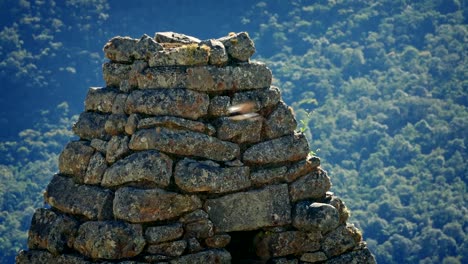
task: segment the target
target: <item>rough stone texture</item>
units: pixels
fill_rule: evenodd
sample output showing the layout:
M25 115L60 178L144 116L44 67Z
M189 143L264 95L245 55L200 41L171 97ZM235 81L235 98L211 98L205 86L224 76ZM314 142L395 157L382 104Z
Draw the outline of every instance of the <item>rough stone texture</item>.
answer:
M205 242L208 247L215 248L223 248L227 246L230 242L231 240L231 236L227 234L218 234L213 236L205 239Z
M95 150L91 147L87 141L72 141L66 145L64 149L61 153L59 157L59 170L61 174L69 175L74 177L77 181L82 182L85 176L90 160L93 155Z
M47 187L44 197L47 203L61 211L66 213L80 215L85 217L90 220L104 220L112 218L112 206L113 194L111 191L94 186L76 184L71 178L58 175L55 175Z
M96 150L105 155L107 150L107 144L108 142L104 140L98 139L92 139L90 143L91 146Z
M127 122L127 116L124 114L111 114L113 115L109 115L104 127L107 134L114 136L117 135L122 134L124 133L124 129Z
M215 225L216 232L225 232L255 230L264 227L285 225L291 223L291 219L290 215L291 209L289 202L286 184L269 186L263 189L246 192L242 192L228 195L219 198L206 200L205 207L211 219Z
M270 115L266 118L264 128L265 133L266 137L271 139L276 138L293 133L296 128L297 124L292 109L287 106L284 102L280 102Z
M85 111L95 111L105 113L111 113L112 111L113 103L118 93L115 89L94 87L91 87L88 91L85 101Z
M286 136L256 144L246 150L243 155L243 162L250 164L261 164L278 163L296 161L303 159L308 156L309 148L307 141L303 134L293 134L295 135Z
M362 237L360 233L354 225L349 224L347 225L342 225L337 228L328 234L326 236L322 243L322 249L326 254L326 255L330 257L339 255L356 247L359 243Z
M198 238L203 239L211 237L214 235L213 224L209 219L200 219L198 220L185 223L185 234L184 236L188 238Z
M156 32L155 35L154 39L159 43L177 43L184 44L199 43L200 41L199 39L194 37L179 33L173 32Z
M172 159L166 155L155 150L139 152L130 155L125 158L118 161L108 168L105 172L102 181L102 186L109 187L117 186L132 182L147 182L163 188L169 185L172 173Z
M326 262L328 264L376 264L375 258L374 258L369 250L369 249L366 248L358 251L353 251L339 256L335 258L331 259Z
M187 247L187 241L183 240L179 240L177 241L165 242L160 244L154 245L149 245L146 251L151 254L157 254L172 257L177 257L181 255Z
M125 94L120 93L118 94L117 94L113 102L112 107L112 113L115 114L125 114L125 104L128 96L129 95L125 93Z
M164 48L161 45L145 34L139 40L126 37L115 37L110 40L104 47L104 52L106 57L112 61L121 62L131 62L137 59L148 59L150 55Z
M216 249L204 251L194 254L185 255L177 259L170 261L171 264L205 264L209 263L224 264L231 264L231 256L228 251Z
M213 66L204 66L188 68L187 71L186 87L197 91L211 92L230 90L236 91L266 88L271 85L272 77L271 71L264 64L258 63L253 63L249 64L241 64L237 66L227 66L222 68Z
M183 225L180 223L174 223L174 224L159 226L155 226L147 228L145 232L145 236L147 243L152 244L157 244L159 243L171 241L181 238L184 232Z
M131 114L128 118L124 128L125 132L129 135L130 135L134 134L137 129L138 124L140 120L140 116L137 114Z
M240 150L238 145L230 142L222 141L214 137L209 136L205 134L189 131L167 129L167 128L160 127L160 128L140 130L133 134L129 145L130 149L135 150L141 150L156 149L164 152L181 155L201 157L217 161L227 161L232 160L239 156Z
M241 190L251 186L249 178L249 168L244 166L242 167L229 167L223 168L218 164L214 162L206 163L188 159L184 159L177 163L174 173L175 182L178 187L187 192L197 192L220 193L231 192Z
M104 139L108 139L109 137L105 131L105 124L107 120L107 115L104 115L92 112L84 112L80 114L78 121L74 124L72 129L74 133L83 139L92 140L93 138Z
M257 170L251 173L250 177L253 184L258 186L263 185L275 183L278 183L285 180L285 174L287 171L287 166L283 166L281 167L262 169Z
M121 83L122 80L128 80L130 77L130 73L132 69L132 65L127 64L123 64L110 62L107 62L103 64L103 77L105 81L107 87L119 87Z
M271 233L263 234L263 236L257 238L255 243L257 256L267 259L272 257L276 257L285 256L293 254L300 254L304 252L315 251L320 250L320 243L321 235L318 233L307 233L299 231L288 231L284 232L276 233Z
M64 251L64 249L72 247L73 239L78 228L78 223L69 217L58 214L50 210L44 209L37 209L32 219L28 237L28 247L31 249L45 249L56 255Z
M293 202L300 200L307 199L315 199L324 198L327 191L331 188L331 184L330 179L325 171L319 168L302 177L297 180L290 185L290 195Z
M348 219L350 215L350 213L348 209L345 204L340 198L333 196L330 201L329 204L336 208L338 210L339 214L339 223L341 224L345 224Z
M170 89L184 87L186 86L186 81L187 75L185 69L181 67L158 67L154 68L148 68L136 74L135 78L136 78L138 88L143 89L154 89L163 88Z
M209 99L208 95L186 89L159 89L155 90L136 90L131 93L127 99L126 104L126 113L139 113L151 115L170 115L192 119L196 119L207 114L209 103Z
M321 203L312 203L305 201L297 203L294 209L293 216L293 226L300 230L311 231L319 231L324 234L329 232L333 230L338 227L339 223L339 215L337 209L330 205Z
M271 259L271 264L297 264L300 262L296 259L281 258Z
M320 160L318 157L314 156L309 156L304 160L302 160L294 163L290 166L289 167L285 177L286 177L287 181L290 182L294 181L298 178L307 174L317 169L318 166L320 166Z
M205 249L198 240L197 238L188 238L187 241L187 253L194 253L199 252Z
M227 63L228 61L228 56L226 50L224 46L220 41L212 39L208 40L206 40L201 42L200 44L208 46L210 49L209 64L214 65L221 66Z
M233 106L248 103L253 103L252 112L257 112L261 110L266 108L270 108L274 106L279 102L281 98L279 88L273 86L268 88L249 91L241 92L234 94L233 99L232 97L231 103Z
M195 132L204 133L209 135L213 135L216 131L214 127L210 124L205 124L202 122L195 121L182 118L175 117L169 116L160 116L156 117L152 117L141 119L138 123L138 129L142 129L156 127L160 126L175 129L185 129L190 130Z
M246 32L241 32L239 33L232 33L225 37L218 39L226 48L227 52L229 56L239 61L248 61L251 56L255 53L255 47L253 42L249 36Z
M128 144L129 140L129 136L113 136L109 142L108 142L106 150L106 161L110 163L113 163L121 158L126 155L129 151Z
M309 253L305 253L301 256L300 260L306 262L314 263L318 262L322 262L328 259L324 252L319 251L317 252ZM348 263L350 262L345 262Z
M117 259L133 257L139 254L143 249L145 245L145 241L143 237L143 230L141 226L117 221L98 221L94 222L87 222L81 225L77 233L76 239L74 243L74 248L82 254L88 257L96 259Z
M261 131L263 120L263 118L259 117L250 118L239 120L229 117L223 117L218 119L215 123L216 128L217 132L216 136L220 139L229 141L241 144L242 143L256 143L261 141L261 133L258 132Z
M149 62L149 67L168 66L185 66L204 65L208 64L210 52L211 48L203 44L199 45L194 43L193 44L183 45L181 46L163 50L154 53Z
M89 162L83 182L86 184L96 185L101 183L103 175L107 168L108 168L107 163L104 157L100 152L96 152L91 158Z
M231 105L231 100L229 96L216 96L212 98L211 97L210 104L208 110L208 114L211 116L218 117L222 116L226 116L230 115L229 108Z
M83 258L77 256L71 255L66 255L66 254L55 256L48 251L38 250L32 250L28 251L20 251L16 259L16 264L42 264L46 263L55 264L91 264L92 262L87 261Z
M115 194L114 205L114 214L116 218L135 223L152 222L152 221L165 220L177 217L187 212L189 212L201 207L201 202L198 197L191 195L183 195L158 189L147 189L147 190L128 187L124 187L117 190Z

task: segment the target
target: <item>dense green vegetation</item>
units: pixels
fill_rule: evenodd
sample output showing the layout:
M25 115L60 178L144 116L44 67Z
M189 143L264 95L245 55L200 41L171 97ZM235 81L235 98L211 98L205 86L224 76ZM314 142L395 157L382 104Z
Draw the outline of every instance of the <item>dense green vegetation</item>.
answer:
M56 170L57 156L63 146L72 136L69 129L77 113L82 112L82 104L87 87L101 84L100 65L103 61L101 48L107 39L118 34L137 37L146 32L172 30L202 37L222 36L228 32L246 30L255 40L258 52L256 59L265 61L273 71L276 84L282 89L283 97L294 109L310 140L311 147L322 159L323 167L328 170L334 185L332 190L345 201L352 212L352 219L363 231L364 237L379 263L468 263L467 157L468 113L468 83L467 79L468 51L467 3L463 0L383 0L259 1L234 8L228 2L212 1L201 3L180 0L168 5L133 9L118 1L69 0L59 4L51 1L0 1L0 72L2 96L0 100L0 178L0 263L12 263L16 251L25 247L28 225L34 209L42 205L42 191ZM209 10L212 19L226 17L216 28L204 17L192 15L184 21L169 19L177 15L187 15L192 10ZM153 15L158 10L178 10L182 13L166 12L158 18ZM122 16L123 11L131 12L135 16ZM223 9L232 9L230 14L218 12Z

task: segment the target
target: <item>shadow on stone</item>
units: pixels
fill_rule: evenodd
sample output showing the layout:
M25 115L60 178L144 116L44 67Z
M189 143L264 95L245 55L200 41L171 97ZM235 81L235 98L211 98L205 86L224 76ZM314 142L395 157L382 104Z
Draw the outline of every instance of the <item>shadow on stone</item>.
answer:
M261 259L256 255L254 244L254 239L256 234L260 231L256 230L254 231L250 231L234 232L228 233L231 237L231 242L227 245L226 249L228 250L231 255L232 259L232 264L263 263Z

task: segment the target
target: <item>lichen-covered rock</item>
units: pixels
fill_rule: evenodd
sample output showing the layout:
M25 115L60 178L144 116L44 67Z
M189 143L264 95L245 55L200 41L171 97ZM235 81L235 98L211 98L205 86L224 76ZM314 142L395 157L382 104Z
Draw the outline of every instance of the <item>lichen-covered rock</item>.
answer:
M194 43L195 44L191 44L183 45L176 47L159 51L153 54L149 61L149 67L168 66L186 66L207 65L209 60L210 52L211 48L203 44L199 45Z
M292 109L287 106L284 102L280 102L270 115L266 118L264 128L265 133L266 137L271 139L276 138L293 133L296 128L297 124Z
M247 192L242 192L226 195L219 198L212 199L208 199L204 206L215 226L217 232L225 232L255 230L264 227L285 225L291 223L291 206L289 202L286 183L281 185L272 185L260 190L255 190Z
M88 91L85 101L85 111L95 111L105 113L111 113L112 111L113 103L118 93L115 89L95 87L91 87Z
M91 158L89 162L83 182L86 184L96 185L100 184L102 179L103 175L107 168L107 163L104 157L100 152L96 152Z
M165 225L148 227L145 232L145 238L148 244L157 244L161 243L175 240L181 238L184 232L183 225L180 223L175 223L173 224Z
M245 103L253 104L251 111L253 112L257 112L263 109L270 108L274 106L279 102L281 97L279 89L276 87L272 86L265 89L260 89L254 90L235 93L231 101L232 106L247 104Z
M58 214L48 209L37 209L32 219L28 237L28 245L29 249L45 249L54 254L55 255L59 254L67 248L71 248L74 240L75 234L78 228L78 222L67 216Z
M184 44L199 43L200 41L199 39L194 37L179 33L173 32L156 32L155 35L154 39L159 43L177 43Z
M190 120L182 118L170 116L158 116L156 117L150 117L142 119L138 123L138 129L143 129L155 127L164 127L176 129L185 129L190 130L196 132L204 133L209 135L213 135L216 131L214 127L210 124L206 124L202 122Z
M246 32L242 32L238 33L232 33L225 37L218 39L226 48L227 52L231 58L235 59L239 61L248 61L251 56L255 53L255 47L253 42L249 36Z
M177 163L174 173L175 182L178 187L187 192L197 192L220 193L230 192L244 189L251 186L249 178L249 168L245 166L241 167L229 167L223 168L218 164L213 162L208 164L189 159L184 159Z
M267 259L273 257L277 257L303 253L316 251L320 249L320 243L321 237L320 233L309 233L298 231L286 231L284 232L275 233L273 232L265 233L256 237L255 241L256 253L260 258Z
M290 184L290 195L293 202L300 200L307 199L315 199L324 198L327 191L331 188L331 184L330 179L325 171L319 168L317 169L302 177L301 177L294 182Z
M297 203L294 209L293 216L293 226L300 230L315 232L318 231L324 234L329 232L333 230L338 227L339 223L339 215L337 209L332 206L328 204L320 203L312 203L305 201Z
M324 252L320 251L316 251L318 252L311 252L305 253L301 256L300 260L305 262L312 263L322 262L328 259ZM346 263L348 263L347 261Z
M121 62L131 62L134 60L147 59L154 53L164 48L145 33L139 40L128 37L122 37L118 36L113 38L107 42L103 49L106 57L112 61Z
M256 117L237 120L235 118L227 117L222 117L216 120L215 125L216 127L217 137L222 140L225 140L241 144L242 143L255 143L261 141L261 132L263 122L263 118L256 116Z
M134 134L137 129L139 121L140 121L140 116L137 114L131 114L128 118L124 128L125 132L129 135L130 135Z
M271 85L272 77L271 70L261 63L250 63L248 64L242 64L235 66L218 67L214 66L207 66L191 67L187 69L186 87L193 90L208 92L213 92L231 90L236 91L267 88Z
M205 264L209 263L224 264L231 264L231 256L229 252L225 250L217 249L210 249L212 250L203 251L198 253L185 255L174 260L170 261L170 264Z
M358 245L362 238L360 233L354 225L349 224L347 225L342 225L337 228L325 236L325 237L322 243L322 249L328 257L336 256L341 254L354 248Z
M352 251L348 253L346 253L331 259L326 262L326 264L376 264L375 258L374 257L371 253L368 248L366 248L356 251Z
M109 187L117 186L132 182L147 182L155 185L159 187L166 187L169 185L172 173L172 159L166 155L155 150L148 151L143 151L132 154L127 157L116 162L105 171L102 181L102 186Z
M261 169L257 170L251 173L251 180L254 185L258 185L258 186L281 182L285 180L285 175L287 171L287 167L286 166L282 166L280 167Z
M81 225L77 233L76 239L74 243L74 248L83 255L95 259L120 259L133 257L141 253L145 245L145 241L143 237L143 230L141 225L132 224L116 221L90 221Z
M112 207L113 193L109 190L104 189L94 186L76 184L73 179L59 175L55 175L47 187L44 197L47 203L59 210L66 213L80 215L85 217L90 220L104 220L112 218Z
M147 249L146 250L148 253L153 254L163 255L171 257L177 257L183 254L183 253L187 247L187 241L185 240L179 240L177 241L166 242L159 244L153 245L149 245Z
M320 165L320 160L318 157L309 155L306 159L296 162L289 166L285 176L285 177L289 183L290 182L294 181L298 178L307 174L317 169Z
M169 115L192 119L196 119L207 114L209 103L209 99L208 95L186 89L158 89L154 90L136 90L131 93L127 99L126 104L126 113L137 113L162 116L163 115Z
M127 122L127 116L124 114L112 114L110 115L109 115L104 127L105 130L107 134L114 136L121 134L123 134L125 130L125 126Z
M275 139L259 143L252 146L245 151L243 155L243 162L250 164L260 164L279 163L297 161L307 157L309 150L308 142L302 133L286 136Z
M208 247L213 248L223 248L227 246L230 242L231 240L231 236L228 234L218 234L211 237L209 237L205 239L205 243Z
M184 216L179 219L184 225L185 232L184 237L189 238L205 239L214 235L214 229L213 223L209 220L208 215L205 211L201 210L197 210Z
M91 146L97 151L105 155L105 154L107 150L107 144L108 142L104 140L98 139L92 139L90 143Z
M128 95L127 93L121 93L117 94L113 102L112 107L112 113L115 114L125 114L125 105Z
M214 137L209 136L205 134L190 131L178 130L173 130L162 127L151 129L146 129L140 130L133 134L129 146L131 150L143 150L154 149L169 153L187 156L192 156L201 157L217 161L227 161L232 160L239 156L240 150L238 145L230 142L222 141Z
M56 256L47 251L41 250L31 250L27 251L20 251L16 259L16 264L42 264L46 263L55 264L90 264L93 262L88 261L81 257L73 255L64 254Z
M122 81L125 80L129 80L130 78L130 73L132 70L132 65L127 64L123 64L110 62L107 62L103 64L103 77L105 81L107 87L119 87Z
M228 61L228 56L225 48L223 44L219 41L214 39L209 39L211 40L207 40L200 42L202 43L199 44L208 46L210 49L209 64L214 65L220 66L225 65Z
M185 213L189 212L201 207L201 202L198 197L191 195L183 195L176 193L165 191L161 189L147 189L147 190L128 187L124 187L117 190L115 194L114 205L114 214L116 218L135 223L140 223L171 219L180 216Z
M299 263L298 259L281 258L275 258L268 262L271 262L271 264L299 264Z
M106 134L105 129L105 124L107 120L107 115L100 114L92 112L84 112L80 114L78 121L74 124L72 129L74 133L78 136L83 139L91 140L95 138L102 139L108 139L109 135Z
M138 88L143 89L171 89L178 88L186 86L186 81L187 75L185 69L182 67L158 67L154 68L148 68L136 73L135 76L137 83Z
M59 157L59 169L60 173L65 175L69 175L75 178L79 182L83 182L89 162L95 151L93 147L91 147L87 141L73 141L69 142L61 153Z
M208 110L208 114L213 117L228 116L230 113L229 109L231 106L231 98L228 96L213 96L215 97L211 98L210 103Z
M341 224L345 224L348 219L350 215L350 212L343 201L339 198L334 196L333 195L331 199L328 203L337 209L339 213L339 223Z
M129 140L129 136L113 136L109 142L107 143L106 154L106 161L109 163L113 163L121 158L126 155L129 151L128 144Z

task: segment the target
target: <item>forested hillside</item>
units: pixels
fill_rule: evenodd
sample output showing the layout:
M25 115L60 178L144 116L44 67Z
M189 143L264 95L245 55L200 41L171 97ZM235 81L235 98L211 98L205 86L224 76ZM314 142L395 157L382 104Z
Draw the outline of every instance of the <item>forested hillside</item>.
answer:
M308 135L312 151L322 158L322 167L329 172L333 185L332 191L344 200L352 212L352 221L358 225L379 263L468 263L467 157L468 115L468 49L467 2L463 0L351 0L324 0L316 1L294 0L246 1L234 6L230 1L184 1L150 2L136 0L133 7L126 1L84 0L66 0L6 1L0 1L0 127L0 263L13 263L16 251L25 247L28 226L35 207L42 206L42 192L56 170L58 154L71 136L70 128L82 106L88 86L103 85L100 65L104 60L101 50L105 42L114 35L127 35L137 38L146 33L171 30L201 37L226 35L230 31L248 31L255 40L257 51L255 59L263 61L270 67L287 103L294 108L300 127Z

